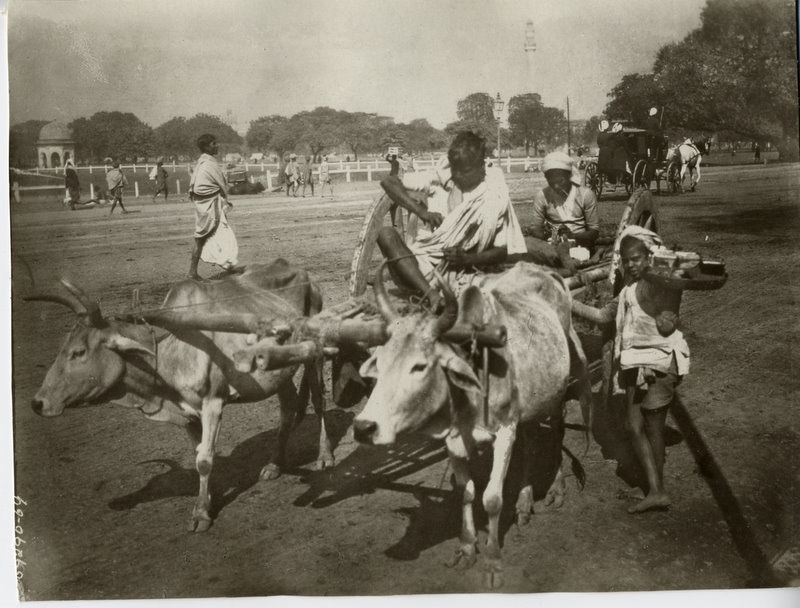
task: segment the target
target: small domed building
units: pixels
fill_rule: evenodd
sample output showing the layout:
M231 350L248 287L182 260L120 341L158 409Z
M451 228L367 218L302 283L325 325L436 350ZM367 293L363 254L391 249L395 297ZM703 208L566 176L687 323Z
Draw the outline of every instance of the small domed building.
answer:
M39 133L39 137L36 143L38 156L38 166L41 168L54 168L61 167L71 157L74 162L75 152L75 143L71 131L67 125L58 121L53 121L43 126Z

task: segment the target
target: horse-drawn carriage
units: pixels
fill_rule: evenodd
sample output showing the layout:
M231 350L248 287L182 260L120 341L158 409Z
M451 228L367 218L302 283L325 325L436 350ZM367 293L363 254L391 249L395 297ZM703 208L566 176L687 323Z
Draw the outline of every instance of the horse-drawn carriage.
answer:
M592 189L599 201L604 190L614 192L618 188L624 188L627 194L631 194L636 188L642 187L649 189L652 182L656 182L658 192L662 192L662 180L665 191L677 192L680 184L680 165L668 156L668 138L643 129L628 127L618 127L614 130L601 133L598 137L599 151L597 161L586 164L584 176L584 185Z

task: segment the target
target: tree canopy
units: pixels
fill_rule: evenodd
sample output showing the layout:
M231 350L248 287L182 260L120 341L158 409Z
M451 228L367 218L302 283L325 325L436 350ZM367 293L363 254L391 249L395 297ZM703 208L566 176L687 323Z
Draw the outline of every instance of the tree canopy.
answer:
M662 47L658 53L652 73L627 75L610 93L606 113L611 118L630 118L642 120L649 106L663 106L668 127L692 130L737 133L742 138L775 142L784 158L798 158L797 63L797 38L795 5L781 0L709 0L701 15L701 26L679 42Z
M551 145L564 138L566 133L566 118L563 111L557 108L543 106L539 93L525 93L511 98L509 102L509 125L512 144L525 146L526 155L530 153L530 148L533 147L535 152L544 143Z

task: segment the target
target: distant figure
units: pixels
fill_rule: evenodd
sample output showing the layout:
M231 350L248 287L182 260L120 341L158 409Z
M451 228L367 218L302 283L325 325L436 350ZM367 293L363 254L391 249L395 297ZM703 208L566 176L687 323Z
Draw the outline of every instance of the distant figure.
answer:
M225 212L232 206L227 199L228 184L220 166L215 157L218 152L218 144L214 135L204 134L197 138L197 145L202 154L199 158L189 184L189 196L195 206L195 219L194 248L192 254L189 275L189 279L202 280L198 273L198 265L205 245L223 223L226 225L226 233L229 229ZM218 264L230 272L238 272L237 262L238 246L230 230L231 241L229 250L220 252L216 259L210 261ZM226 255L229 257L224 260L218 259Z
M332 181L330 173L328 161L328 157L324 156L319 168L320 197L323 197L324 193L324 187L326 184L329 186L331 197L333 197L333 192Z
M386 154L385 159L390 165L390 176L402 177L399 175L400 165L396 154Z
M758 142L755 142L753 146L754 154L754 162L758 163L759 162L761 161L761 151L760 146Z
M163 158L159 158L157 161L157 165L155 169L155 179L153 201L154 202L159 194L163 192L165 202L168 200L168 191L167 180L168 174L166 170L163 166Z
M64 168L66 196L64 202L71 210L75 211L75 205L79 203L80 195L80 185L78 175L74 168L74 164L72 159L66 159Z
M111 169L106 174L106 178L109 196L112 201L112 205L109 215L110 217L118 203L123 214L127 213L123 205L122 196L124 186L128 185L127 179L121 170L119 161L114 161Z
M309 156L305 156L305 164L303 168L303 184L302 197L305 198L306 187L309 186L311 191L311 196L314 197L313 169L313 159Z
M286 193L288 197L290 194L290 189L292 192L292 196L296 197L300 179L300 175L296 159L296 154L292 153L284 171L286 178Z
M9 167L9 176L10 196L11 194L10 200L12 200L16 203L20 203L19 190L19 178L17 173L15 169Z

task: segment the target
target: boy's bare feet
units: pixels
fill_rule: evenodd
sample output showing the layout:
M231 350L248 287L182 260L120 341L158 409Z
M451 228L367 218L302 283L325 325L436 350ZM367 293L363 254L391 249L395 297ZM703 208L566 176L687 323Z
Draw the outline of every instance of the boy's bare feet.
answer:
M652 493L648 495L642 500L636 504L628 508L628 513L639 513L651 510L665 510L671 505L671 501L669 497L666 493L663 492L659 493Z

